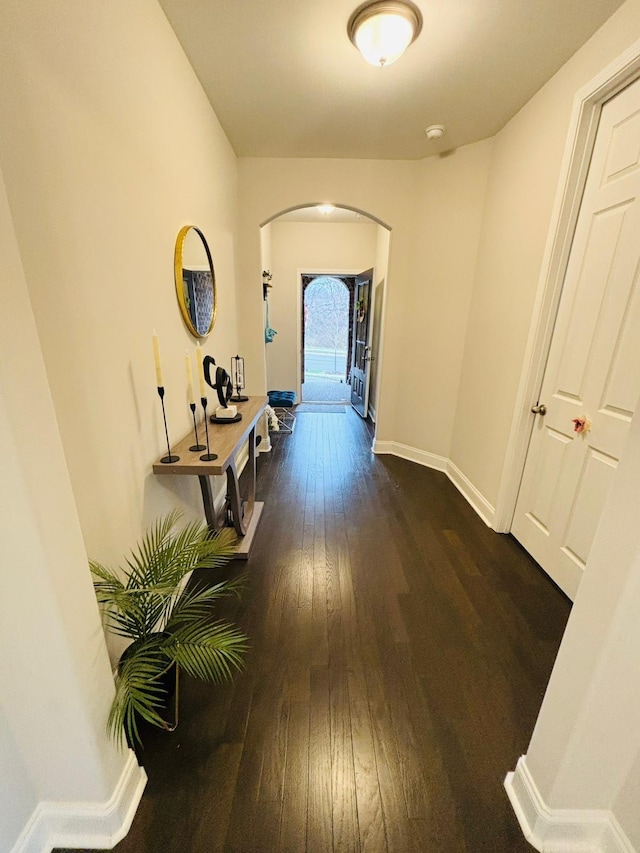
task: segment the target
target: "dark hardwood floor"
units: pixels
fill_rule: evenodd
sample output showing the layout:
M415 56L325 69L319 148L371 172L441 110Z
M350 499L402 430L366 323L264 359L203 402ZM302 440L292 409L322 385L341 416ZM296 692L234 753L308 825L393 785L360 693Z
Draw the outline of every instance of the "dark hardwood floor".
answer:
M252 557L247 565L233 563L230 572L248 571L248 587L240 602L230 600L226 612L248 632L252 646L244 673L223 689L182 679L180 725L174 734L149 731L141 758L150 779L129 835L115 848L120 853L258 853L270 851L320 853L413 853L516 853L533 849L523 839L501 783L526 749L570 609L569 603L511 537L490 532L444 475L389 456L373 457L366 425L350 410L343 414L300 414L293 436L273 436L274 451L259 458L259 495L266 503Z

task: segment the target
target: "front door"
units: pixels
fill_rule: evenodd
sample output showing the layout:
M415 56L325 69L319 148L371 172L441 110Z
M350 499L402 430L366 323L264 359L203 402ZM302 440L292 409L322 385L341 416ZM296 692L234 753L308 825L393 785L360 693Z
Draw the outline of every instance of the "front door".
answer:
M640 391L640 80L604 104L567 270L541 392L511 532L572 600L577 592L603 506L621 454Z
M369 269L356 277L355 295L353 314L353 351L351 373L351 403L353 407L363 418L367 418L372 353L370 343L373 314L373 269Z

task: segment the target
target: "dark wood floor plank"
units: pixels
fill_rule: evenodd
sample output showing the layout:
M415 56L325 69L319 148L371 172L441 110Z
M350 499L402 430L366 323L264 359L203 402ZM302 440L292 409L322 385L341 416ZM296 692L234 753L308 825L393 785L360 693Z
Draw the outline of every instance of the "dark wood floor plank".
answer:
M307 825L307 853L330 853L333 849L333 835L332 772L329 674L328 667L313 667L311 674L311 696L309 734L309 763Z
M349 625L346 621L347 614L343 608L340 573L341 563L344 557L340 550L336 533L336 526L335 517L331 512L325 516L326 550L326 595L328 659L329 665L332 669L346 667L346 636L345 631L349 629Z
M279 840L277 849L291 853L303 853L306 849L309 773L309 740L310 706L308 702L292 702L288 734L283 804Z
M342 667L329 667L331 747L333 823L333 850L337 853L360 853L360 847L351 725L347 670Z
M355 784L361 853L384 853L388 850L383 815L382 804L368 699L364 674L361 669L350 668L348 678Z
M260 802L281 803L283 795L286 753L290 706L288 701L281 698L273 707L271 715L267 723L265 734L261 778L258 798Z
M398 747L398 762L408 817L415 819L423 819L427 816L429 809L429 795L419 756L424 746L424 742L420 744L418 734L414 729L409 709L401 688L397 681L398 671L396 667L394 675L398 689L395 696L391 698L389 704L392 722Z
M419 849L416 845L413 831L409 824L402 784L394 733L388 711L385 707L374 702L370 707L371 711L372 729L386 834L389 851L406 851L406 853L419 853Z
M312 614L312 664L319 667L328 666L329 662L328 622L327 605L327 568L325 535L324 514L316 511L314 527L314 544Z
M371 455L371 431L351 409L344 414L299 414L294 435L272 434L272 450L258 459L258 498L266 502L250 560L212 572L196 572L191 583L211 583L246 571L247 587L241 598L222 601L218 615L238 622L251 639L245 670L231 684L214 687L184 678L181 684L180 726L173 735L149 729L141 756L150 780L129 835L116 846L117 853L330 853L525 853L528 849L501 784L527 746L569 611L569 603L511 537L494 534L480 519L444 475L399 458Z
M189 843L192 850L210 851L210 853L222 853L227 835L233 799L242 752L242 745L235 743L225 743L213 754L207 768L208 778L216 778L221 782L207 808L193 810L194 820L193 838Z
M253 816L250 824L253 831L253 837L248 849L257 853L272 853L278 849L280 826L281 822L282 802L260 801Z

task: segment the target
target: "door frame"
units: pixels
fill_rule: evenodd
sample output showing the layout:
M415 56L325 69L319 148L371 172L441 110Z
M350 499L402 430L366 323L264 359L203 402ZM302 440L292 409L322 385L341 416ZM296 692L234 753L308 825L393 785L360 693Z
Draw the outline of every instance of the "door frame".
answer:
M521 375L493 520L493 528L498 532L510 532L534 422L530 409L538 401L568 262L603 103L640 77L640 40L638 40L579 91L574 98L568 133L560 173L532 316Z
M348 339L345 382L348 378L353 347L352 332L352 315L354 303L355 283L355 276L335 273L330 276L325 273L304 273L300 275L301 297L301 308L299 320L300 336L300 344L299 351L300 359L299 382L304 384L304 370L305 366L304 359L305 337L304 297L307 288L316 278L331 277L342 281L349 291L348 311Z
M297 342L296 353L297 357L296 370L297 379L296 390L298 402L302 399L301 395L302 375L302 348L303 344L302 333L302 325L304 321L303 314L303 276L313 276L318 277L323 276L348 277L354 277L359 274L362 270L343 269L314 267L312 268L301 268L297 269L297 278L298 282L297 291L297 303L296 308L298 321L297 324Z

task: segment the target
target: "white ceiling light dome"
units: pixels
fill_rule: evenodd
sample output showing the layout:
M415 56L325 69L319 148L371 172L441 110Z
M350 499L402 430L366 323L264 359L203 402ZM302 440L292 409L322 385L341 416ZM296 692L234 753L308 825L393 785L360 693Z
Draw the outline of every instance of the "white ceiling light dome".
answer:
M437 140L442 138L446 132L446 128L442 125L431 125L425 129L425 133L428 139L433 140Z
M348 34L351 41L360 51L367 62L378 67L389 65L396 61L417 37L422 27L422 16L418 7L408 0L374 0L365 3L355 10L348 22Z

